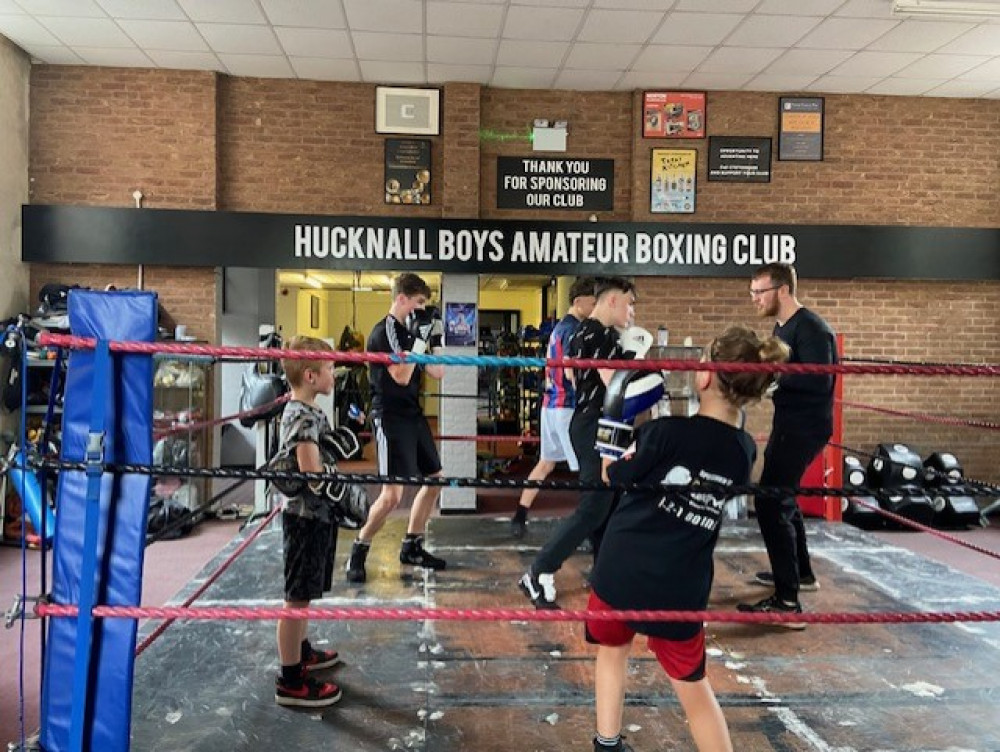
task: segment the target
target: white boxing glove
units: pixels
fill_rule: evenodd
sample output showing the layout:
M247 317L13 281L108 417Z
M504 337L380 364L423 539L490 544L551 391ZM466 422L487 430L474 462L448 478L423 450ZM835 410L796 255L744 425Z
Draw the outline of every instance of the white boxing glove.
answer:
M620 337L619 343L622 349L626 354L631 353L634 359L643 359L653 343L653 337L650 332L640 327L634 326L630 326L623 331Z

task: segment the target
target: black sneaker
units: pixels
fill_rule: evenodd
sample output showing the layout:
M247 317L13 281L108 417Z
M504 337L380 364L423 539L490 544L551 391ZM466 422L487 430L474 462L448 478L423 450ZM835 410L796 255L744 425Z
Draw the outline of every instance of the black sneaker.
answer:
M315 708L329 706L337 703L342 698L342 693L338 685L328 682L321 682L309 677L304 677L297 686L286 683L279 675L275 682L275 702L279 705L293 707Z
M418 537L411 539L404 539L402 543L399 559L401 563L425 568L433 570L444 570L446 567L446 561L429 553L423 548L423 537Z
M511 536L515 539L521 539L525 537L526 533L526 527L527 525L526 520L515 518L510 519L510 528Z
M814 592L820 590L820 584L814 575L800 577L799 589L802 591ZM767 586L774 587L774 577L772 572L765 571L756 573L754 578L756 582Z
M527 571L519 581L519 587L532 602L536 609L543 610L555 610L560 608L556 602L556 592L553 573L536 575L531 571Z
M316 671L333 667L339 664L341 661L339 654L336 650L323 650L310 647L307 653L303 653L302 658L302 666L305 671Z
M595 737L593 741L593 746L594 752L634 752L634 748L625 741L624 738L619 739L618 744L613 747L601 746Z
M351 552L346 567L346 581L353 583L364 583L366 580L366 574L365 565L367 556L370 549L370 545L363 545L356 541L352 545Z
M796 602L787 602L779 599L775 594L754 604L738 604L737 608L738 612L751 613L798 614L803 612L801 605ZM793 630L804 630L806 626L805 622L777 621L773 625Z

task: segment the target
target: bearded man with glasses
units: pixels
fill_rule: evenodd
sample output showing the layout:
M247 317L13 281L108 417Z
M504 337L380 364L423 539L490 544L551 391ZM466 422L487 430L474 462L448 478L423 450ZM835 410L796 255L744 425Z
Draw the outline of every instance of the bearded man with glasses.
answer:
M773 395L774 411L772 429L764 455L764 464L760 481L761 486L797 487L807 467L823 449L832 434L835 374L782 374ZM772 571L756 573L756 581L775 588L774 594L756 603L739 605L738 610L746 612L802 613L798 595L800 590L818 590L819 585L811 565L802 514L794 496L780 498L759 496L754 500L757 519L767 550ZM759 316L776 320L772 334L787 344L791 351L790 363L834 364L838 362L835 332L820 316L803 306L796 298L797 276L793 266L785 264L767 264L752 273L750 294ZM786 622L779 626L802 630L805 624Z

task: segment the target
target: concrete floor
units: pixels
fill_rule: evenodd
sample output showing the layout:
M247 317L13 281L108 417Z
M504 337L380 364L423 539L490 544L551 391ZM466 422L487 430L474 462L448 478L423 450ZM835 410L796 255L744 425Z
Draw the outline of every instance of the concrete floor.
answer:
M346 663L327 675L342 685L345 698L333 708L306 712L277 707L272 699L276 665L273 622L176 623L137 661L133 713L133 749L148 752L293 749L471 751L557 752L589 749L593 726L592 649L584 643L579 624L523 622L321 622L311 626L314 643L336 646ZM710 624L709 674L729 722L736 749L743 751L1000 750L1000 624L813 626L801 633L766 626ZM428 545L449 560L449 570L437 574L403 571L396 560L404 520L396 516L374 544L366 586L348 586L339 574L351 535L342 533L335 590L320 605L420 607L530 607L514 584L554 523L534 519L524 542L509 540L505 517L444 517L433 521ZM809 611L1000 610L1000 589L849 526L810 523L810 543L823 589L802 596ZM683 718L662 672L640 641L634 653L625 719L626 733L638 752L692 748ZM278 605L281 598L280 530L267 530L198 604ZM765 567L766 556L753 522L729 523L719 545L712 608L733 609L738 601L762 597L767 591L751 583L752 573ZM587 594L582 574L590 558L577 554L556 578L565 607L584 607Z

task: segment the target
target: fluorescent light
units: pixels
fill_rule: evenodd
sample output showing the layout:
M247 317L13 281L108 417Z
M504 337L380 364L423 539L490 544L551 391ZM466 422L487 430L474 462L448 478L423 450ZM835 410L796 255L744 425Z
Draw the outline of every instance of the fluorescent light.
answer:
M957 16L972 17L1000 17L1000 2L967 2L963 0L954 1L944 0L893 0L893 14L899 15Z

